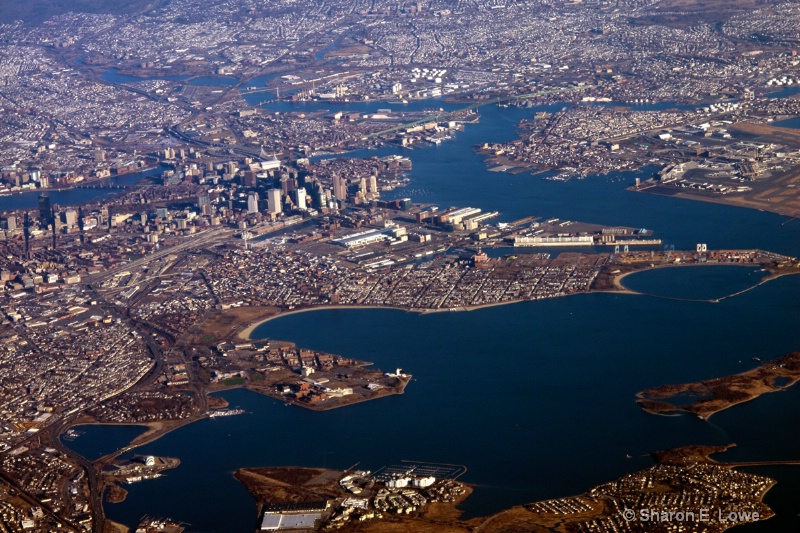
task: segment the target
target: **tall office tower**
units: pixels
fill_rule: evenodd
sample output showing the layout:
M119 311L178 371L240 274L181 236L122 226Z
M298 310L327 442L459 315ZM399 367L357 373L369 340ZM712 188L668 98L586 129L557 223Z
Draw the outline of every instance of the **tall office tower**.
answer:
M8 215L10 216L0 218L0 228L10 231L16 230L17 226L16 219L13 215Z
M49 225L52 221L52 215L51 211L50 198L45 194L40 194L38 198L39 214L40 223L44 226Z
M255 187L257 184L257 177L256 172L249 170L242 173L242 182L245 187Z
M369 186L368 191L374 193L378 193L377 176L375 175L371 175L369 181Z
M198 195L196 206L202 209L205 206L210 204L210 196L206 193L202 193Z
M363 176L359 181L359 191L361 192L362 196L365 196L367 192L367 182L366 180Z
M281 189L269 189L267 192L268 208L268 212L272 214L277 214L282 212L282 193Z
M295 196L295 202L297 209L304 210L307 208L306 201L307 194L305 188L298 188L293 191Z
M27 210L24 215L24 228L25 250L25 258L30 260L31 254L29 245L30 231L30 224L29 215Z
M324 189L321 184L318 184L317 195L316 194L317 202L319 208L323 209L327 207L327 200L326 193Z
M344 178L337 176L333 176L333 189L334 197L339 200L346 201L347 199L347 182Z
M70 209L62 213L64 224L69 228L70 228L76 225L78 220L78 213L74 210Z
M258 213L259 209L258 208L258 204L259 196L256 192L248 194L247 205L248 213L252 214L254 213Z

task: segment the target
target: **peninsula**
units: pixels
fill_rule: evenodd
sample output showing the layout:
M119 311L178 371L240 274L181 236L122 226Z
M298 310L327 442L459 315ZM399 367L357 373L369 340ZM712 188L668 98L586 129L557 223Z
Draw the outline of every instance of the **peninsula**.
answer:
M324 528L376 533L414 531L437 533L531 531L637 531L654 526L666 528L677 525L717 533L738 525L768 519L774 512L761 500L776 481L767 477L736 471L733 466L710 459L709 455L723 452L731 446L689 446L653 454L656 465L593 488L584 494L513 507L488 517L462 520L457 506L471 494L473 488L456 480L461 471L450 472L452 465L406 464L381 469L376 472L285 467L281 468L243 468L235 474L258 502L262 530L278 525L286 528L290 524L305 530Z
M218 355L214 360L204 359L200 363L209 383L208 393L240 386L285 402L315 410L327 410L394 394L402 394L412 377L398 369L394 372L366 369L371 363L327 353L298 348L292 343L273 341L257 341L253 342L227 342L218 344L215 348Z

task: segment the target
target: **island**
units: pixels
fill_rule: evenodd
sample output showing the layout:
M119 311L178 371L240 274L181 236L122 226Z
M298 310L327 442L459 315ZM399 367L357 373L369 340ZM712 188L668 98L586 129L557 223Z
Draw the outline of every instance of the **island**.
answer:
M636 395L638 404L649 413L667 415L682 412L695 414L702 419L707 419L714 414L740 403L746 402L765 394L785 390L800 381L800 352L793 352L771 361L765 362L756 368L739 374L679 385L665 385L644 390Z
M506 531L584 531L657 530L675 525L717 533L738 525L767 519L775 515L762 499L776 481L767 477L736 471L735 466L710 459L711 454L724 452L732 446L688 446L652 454L654 466L593 488L580 495L516 506L491 516L462 520L458 507L475 488L458 480L467 467L409 462L382 468L374 473L360 470L339 471L326 469L287 467L239 469L235 474L257 501L261 531L337 529L376 533L410 531L441 532L449 533L475 531L498 533Z

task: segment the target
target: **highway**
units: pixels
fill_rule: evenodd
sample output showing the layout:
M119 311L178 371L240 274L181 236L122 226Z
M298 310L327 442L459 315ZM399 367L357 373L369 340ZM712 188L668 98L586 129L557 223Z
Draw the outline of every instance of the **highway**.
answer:
M154 260L192 248L205 246L215 241L229 237L234 231L224 228L213 228L174 246L166 247L141 258L89 277L85 281L86 287L102 308L116 317L132 322L133 328L141 334L154 361L153 367L128 390L149 386L155 378L163 372L164 358L160 347L153 337L150 329L132 321L123 310L109 302L98 292L92 284L104 280L122 270L142 268ZM103 494L103 484L95 465L62 443L60 437L84 412L105 400L103 399L72 415L66 416L22 442L18 446L41 440L68 457L85 472L90 493L90 505L93 521L93 533L103 533L105 520L102 502ZM0 471L0 480L8 484L26 501L31 505L40 507L49 515L55 518L67 531L83 531L80 526L63 519L54 512L52 508L24 490L12 479ZM207 405L202 390L197 390L202 411L207 410Z
M212 228L187 239L179 244L167 247L161 247L159 250L132 261L125 263L106 271L88 276L85 281L88 283L94 283L105 280L119 272L126 270L138 269L146 265L150 262L164 257L168 255L178 253L191 248L197 248L206 246L215 241L225 239L233 235L235 231L230 229L219 227L221 228Z

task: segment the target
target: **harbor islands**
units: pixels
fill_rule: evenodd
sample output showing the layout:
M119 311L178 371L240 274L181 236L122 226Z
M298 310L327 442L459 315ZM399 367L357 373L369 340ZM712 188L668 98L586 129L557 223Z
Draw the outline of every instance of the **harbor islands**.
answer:
M644 390L637 394L637 402L645 411L655 414L671 414L682 412L694 414L703 419L707 419L712 415L737 404L752 400L764 394L781 391L796 384L800 377L800 352L795 352L763 363L757 368L739 374L679 385L665 385ZM754 357L754 360L761 362L760 358Z

